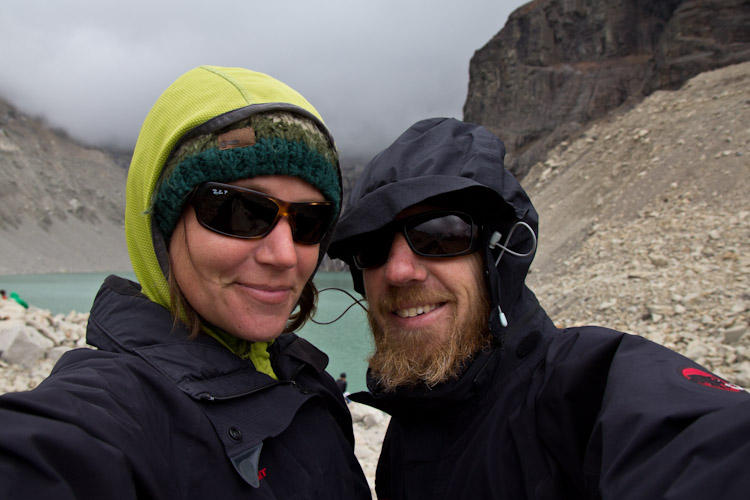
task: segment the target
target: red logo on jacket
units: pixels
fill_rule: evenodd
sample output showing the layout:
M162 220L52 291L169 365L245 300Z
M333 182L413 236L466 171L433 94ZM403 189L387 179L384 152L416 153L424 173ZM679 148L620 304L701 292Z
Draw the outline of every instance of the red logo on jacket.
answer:
M745 390L742 387L731 383L711 373L695 368L684 368L681 373L687 379L697 384L730 392L741 392Z

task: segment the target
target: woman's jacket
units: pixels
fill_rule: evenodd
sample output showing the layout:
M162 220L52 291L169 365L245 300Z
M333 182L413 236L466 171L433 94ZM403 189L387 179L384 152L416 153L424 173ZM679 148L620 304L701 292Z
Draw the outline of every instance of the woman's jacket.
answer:
M353 452L353 437L350 414L333 378L324 371L328 357L296 334L283 334L269 349L278 381L258 371L207 335L191 341L166 310L143 297L137 284L111 275L103 285L92 308L86 340L99 349L71 350L60 359L50 377L31 392L9 393L0 398L0 499L183 499L230 498L287 499L370 498L369 488Z

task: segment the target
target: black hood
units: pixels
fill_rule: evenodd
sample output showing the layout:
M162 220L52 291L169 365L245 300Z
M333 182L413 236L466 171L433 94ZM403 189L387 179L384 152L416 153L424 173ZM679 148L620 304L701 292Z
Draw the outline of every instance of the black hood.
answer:
M417 122L399 137L394 143L371 160L355 183L328 250L329 257L342 259L349 265L356 291L364 295L361 272L353 264L351 258L351 243L357 237L384 227L404 209L433 197L451 195L451 199L462 205L454 208L470 212L482 222L483 229L486 278L493 304L501 306L509 321L521 316L532 305L524 297L536 301L523 284L534 254L521 258L505 254L496 270L493 264L499 250L488 249L489 237L497 230L503 243L515 223L521 221L529 225L536 235L538 228L538 216L526 193L512 174L504 168L505 146L499 139L484 127L447 118L434 118ZM533 247L535 238L526 230L515 230L508 246L523 254ZM494 325L493 332L501 329L500 325Z

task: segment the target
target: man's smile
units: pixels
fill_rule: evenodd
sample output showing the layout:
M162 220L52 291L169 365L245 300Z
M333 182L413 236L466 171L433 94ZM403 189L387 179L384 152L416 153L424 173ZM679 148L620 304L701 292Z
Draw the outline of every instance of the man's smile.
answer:
M428 313L436 309L442 305L441 303L435 304L425 305L395 310L393 313L402 318L416 317L416 316Z

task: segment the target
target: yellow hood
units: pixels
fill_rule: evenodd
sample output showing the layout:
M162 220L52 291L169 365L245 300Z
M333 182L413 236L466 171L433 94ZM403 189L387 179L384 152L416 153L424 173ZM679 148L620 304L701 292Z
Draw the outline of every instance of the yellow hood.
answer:
M153 228L150 212L153 197L162 176L164 167L173 151L185 140L194 135L218 130L258 112L281 110L301 114L317 123L323 132L333 141L319 114L305 98L283 83L267 75L240 68L226 68L211 66L201 66L182 75L161 95L146 118L140 132L130 167L127 181L125 229L130 259L135 273L145 295L151 300L168 308L170 301L167 279L168 269L167 247L159 231ZM184 105L188 101L198 105ZM321 256L326 252L322 244Z

